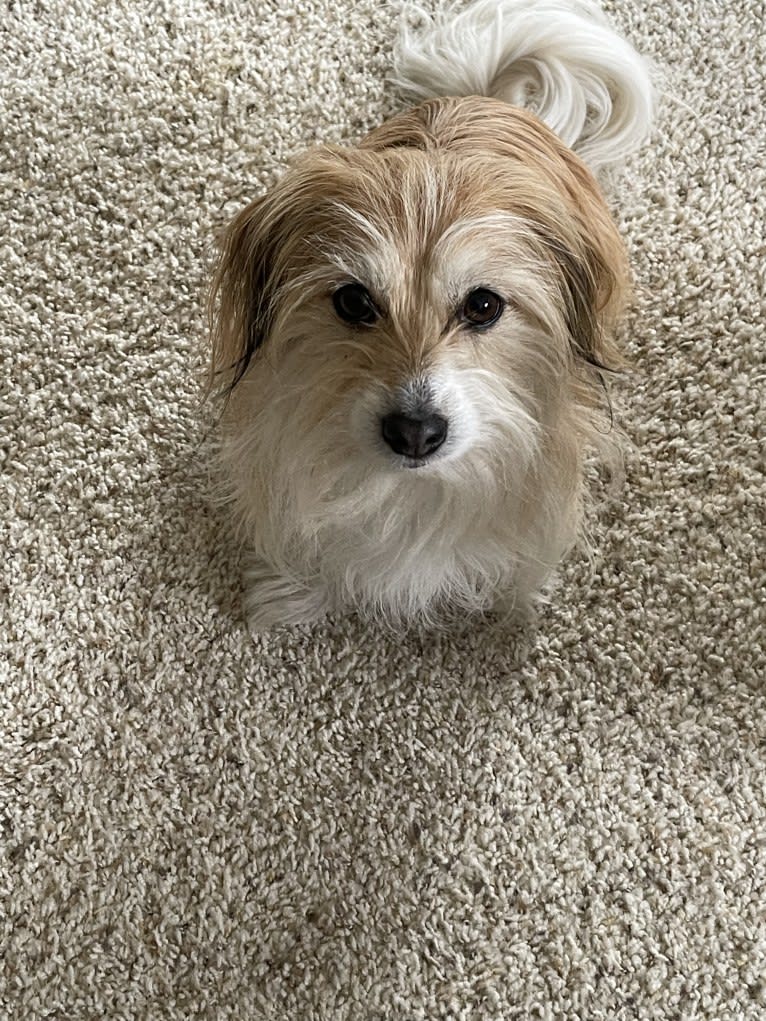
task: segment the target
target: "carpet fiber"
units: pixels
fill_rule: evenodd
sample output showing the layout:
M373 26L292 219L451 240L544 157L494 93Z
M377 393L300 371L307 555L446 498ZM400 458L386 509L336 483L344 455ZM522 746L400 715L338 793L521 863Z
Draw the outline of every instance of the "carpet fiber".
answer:
M623 487L604 498L595 528L597 557L571 556L537 629L518 635L481 622L447 634L390 635L348 619L251 641L241 623L237 550L225 514L205 499L211 409L198 410L202 304L214 230L312 141L352 141L398 105L385 81L396 13L375 0L224 0L58 0L52 3L11 2L2 13L0 183L2 619L0 644L0 1017L26 1019L280 1019L763 1019L766 1015L766 701L764 685L763 407L766 52L761 0L622 0L609 8L615 21L657 65L667 96L651 143L620 180L616 201L640 287L624 339L636 366L614 389L615 412L632 441Z

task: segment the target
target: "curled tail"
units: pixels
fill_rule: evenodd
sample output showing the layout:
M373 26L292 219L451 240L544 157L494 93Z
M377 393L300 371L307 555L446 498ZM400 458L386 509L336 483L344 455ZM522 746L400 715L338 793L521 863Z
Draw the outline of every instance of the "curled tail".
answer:
M594 170L615 164L639 147L649 132L652 114L653 93L647 64L641 56L610 27L600 8L589 0L474 0L463 10L448 8L431 18L418 7L416 11L425 24L416 31L404 27L395 58L393 79L407 96L417 101L438 96L485 95L531 110Z

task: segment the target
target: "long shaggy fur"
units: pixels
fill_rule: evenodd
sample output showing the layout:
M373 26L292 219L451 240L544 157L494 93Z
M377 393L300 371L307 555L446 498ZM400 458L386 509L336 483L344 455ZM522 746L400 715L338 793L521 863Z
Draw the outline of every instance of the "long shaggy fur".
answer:
M422 24L416 34L405 25L395 54L393 78L405 95L416 101L438 96L480 95L499 99L516 106L530 109L594 170L621 161L644 142L651 124L653 93L647 62L611 28L597 4L588 0L476 0L466 8L448 7L432 18L416 7L411 10Z
M313 619L348 606L392 622L442 619L448 613L528 606L581 529L583 453L601 434L602 373L621 364L613 330L627 298L627 267L622 245L594 178L569 146L534 114L496 98L469 96L427 100L378 127L355 148L322 147L301 157L268 194L245 207L228 230L213 290L213 376L226 392L221 454L228 498L253 559L248 574L248 612L257 629ZM426 463L412 467L385 445L380 424L385 413L425 403L449 422L447 441ZM470 332L455 314L467 292L488 286L507 301L502 318L486 331ZM381 312L374 324L353 326L338 319L331 295L348 282L364 284ZM420 72L414 74L416 43L405 37L398 67L435 92L444 81L439 42L433 34L422 43ZM465 16L484 24L489 6L481 0ZM515 64L505 59L501 76L507 78ZM525 6L503 0L502 12ZM461 33L454 31L450 45L459 49ZM467 92L470 79L454 79Z

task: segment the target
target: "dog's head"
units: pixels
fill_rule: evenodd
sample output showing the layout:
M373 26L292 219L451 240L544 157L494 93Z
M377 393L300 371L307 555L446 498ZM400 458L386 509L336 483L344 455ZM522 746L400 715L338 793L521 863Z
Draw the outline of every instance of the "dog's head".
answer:
M507 478L510 463L525 464L562 424L566 408L596 406L601 373L619 363L611 334L627 290L623 247L596 183L580 161L531 115L491 99L432 100L380 127L356 149L322 148L303 156L269 193L246 207L229 227L215 283L214 372L256 427L270 432L274 452L289 433L289 447L336 465L336 476L352 464L368 473L417 475L477 471Z

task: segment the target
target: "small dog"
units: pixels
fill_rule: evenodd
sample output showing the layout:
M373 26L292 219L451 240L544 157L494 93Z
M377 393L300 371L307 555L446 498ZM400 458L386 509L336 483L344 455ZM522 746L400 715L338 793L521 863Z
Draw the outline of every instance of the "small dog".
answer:
M528 608L582 528L584 454L599 438L603 416L603 373L621 364L613 333L628 296L625 250L592 172L619 161L643 141L651 123L652 92L646 65L630 45L613 32L596 6L581 0L478 0L461 12L451 10L401 34L394 80L418 104L377 127L354 148L322 146L301 157L266 195L252 202L230 223L213 286L213 375L227 394L221 445L227 495L254 560L246 579L250 624L257 630L315 620L331 611L353 608L393 624L440 621L446 613Z

